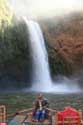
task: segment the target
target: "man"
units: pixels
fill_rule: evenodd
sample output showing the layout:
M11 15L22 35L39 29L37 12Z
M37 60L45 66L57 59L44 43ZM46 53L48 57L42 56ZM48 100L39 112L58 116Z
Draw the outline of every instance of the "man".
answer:
M34 120L37 121L43 122L45 120L47 113L48 112L46 108L48 107L48 102L44 97L43 99L43 95L40 93L41 94L38 94L36 102L35 100L34 109Z

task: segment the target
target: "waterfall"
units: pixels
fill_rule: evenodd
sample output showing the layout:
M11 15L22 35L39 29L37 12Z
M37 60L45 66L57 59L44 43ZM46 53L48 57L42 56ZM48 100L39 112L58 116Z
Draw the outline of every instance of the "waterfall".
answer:
M52 85L50 74L48 60L48 55L46 50L45 43L44 39L43 34L39 25L37 22L31 20L27 20L27 18L24 18L25 22L26 22L30 38L29 40L30 40L29 46L30 46L31 53L33 64L33 66L34 70L33 68L32 81L33 84L32 89L34 90L49 91L49 90Z
M66 79L68 78L64 77L64 81L63 79L60 83L53 82L51 79L50 73L48 60L48 56L45 45L44 37L40 27L38 23L34 21L30 20L28 20L28 19L24 17L25 18L23 18L26 24L27 30L28 30L27 34L29 37L29 45L31 53L33 65L32 82L32 86L31 88L26 90L31 91L39 91L46 92L63 93L69 93L80 92L80 90L78 86L78 83L77 85L75 80Z

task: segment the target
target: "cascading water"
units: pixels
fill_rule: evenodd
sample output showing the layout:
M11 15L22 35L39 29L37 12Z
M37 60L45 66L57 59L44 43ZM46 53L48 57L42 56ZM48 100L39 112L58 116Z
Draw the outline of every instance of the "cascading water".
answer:
M38 89L42 91L47 91L45 90L49 91L49 90L52 85L50 74L48 60L48 56L45 46L45 44L42 32L40 28L39 24L34 21L29 20L28 22L27 18L24 18L25 21L27 25L29 33L30 39L30 43L31 55L32 57L34 70L32 76L32 82L34 83L32 87L33 90L38 90Z
M49 67L48 60L48 55L45 47L45 43L43 35L39 25L37 22L30 20L29 20L25 17L23 18L26 24L28 30L29 40L29 45L31 52L32 59L33 63L33 68L32 81L32 85L31 89L28 90L31 91L37 91L48 92L65 93L70 93L80 91L80 90L77 84L76 83L74 84L70 84L75 82L73 81L75 80L71 80L67 79L67 78L60 83L56 84L53 83L51 79Z

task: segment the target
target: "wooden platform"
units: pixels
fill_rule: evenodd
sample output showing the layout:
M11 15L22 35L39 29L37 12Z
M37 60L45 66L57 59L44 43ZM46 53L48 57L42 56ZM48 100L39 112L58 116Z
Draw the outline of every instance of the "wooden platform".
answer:
M33 122L31 118L27 116L23 115L19 115L15 116L13 120L15 119L15 125L18 125L20 124L21 125L52 125L51 120L47 120L47 118L43 123L37 122ZM17 124L16 121L18 122L19 120L19 123ZM12 125L12 121L11 124L8 125ZM14 121L13 122L14 124Z
M82 118L82 112L80 110L78 111L70 107L67 107L63 110L65 111L59 111L55 113L53 113L50 115L49 115L48 119L47 119L42 123L38 122L34 122L33 119L33 117L32 112L27 113L23 114L20 114L22 113L24 112L22 112L19 114L14 117L12 122L10 122L12 123L7 125L66 125L64 124L69 125L83 125Z

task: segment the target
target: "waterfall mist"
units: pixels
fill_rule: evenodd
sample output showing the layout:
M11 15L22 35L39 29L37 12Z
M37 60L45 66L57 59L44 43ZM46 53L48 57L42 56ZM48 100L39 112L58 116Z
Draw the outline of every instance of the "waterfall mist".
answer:
M83 9L82 10L83 6L83 1L81 0L8 0L11 6L14 11L15 15L16 15L18 19L20 15L21 16L28 16L28 18L43 18L55 16L67 14L71 12L78 11L82 11Z

